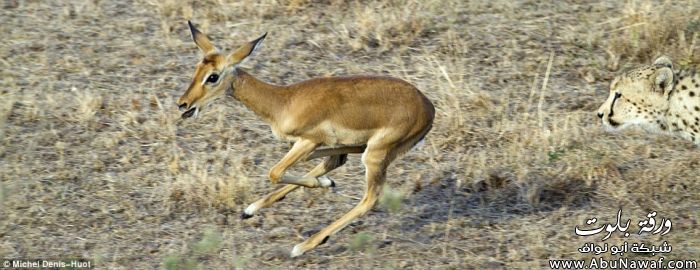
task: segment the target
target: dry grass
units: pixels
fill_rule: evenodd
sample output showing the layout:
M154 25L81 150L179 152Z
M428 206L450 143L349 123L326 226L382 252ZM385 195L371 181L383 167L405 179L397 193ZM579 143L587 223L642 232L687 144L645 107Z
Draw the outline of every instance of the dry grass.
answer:
M190 268L217 269L242 268L416 268L545 268L550 258L587 258L576 249L592 239L573 236L573 228L594 215L609 223L619 207L634 221L652 210L673 220L673 231L663 238L673 245L672 258L697 259L700 252L698 149L686 141L634 131L615 134L603 134L593 112L607 95L607 83L617 70L647 62L665 53L683 65L700 64L700 5L695 1L610 1L594 3L583 1L339 1L173 1L138 0L73 2L5 1L2 11L0 110L0 257L91 258L100 269ZM386 74L406 79L422 89L437 106L436 124L423 147L402 158L389 169L390 194L374 211L335 236L327 244L298 259L286 258L292 246L352 208L362 191L362 169L356 156L331 175L339 185L341 195L321 190L298 191L252 220L238 220L241 209L273 188L264 176L289 147L273 138L268 127L236 101L219 101L196 121L181 121L173 101L183 92L199 54L189 38L185 21L191 18L223 48L231 48L266 31L270 33L261 51L248 64L253 74L275 83L288 83L316 76L355 74ZM299 174L316 164L304 163L293 170ZM626 239L613 237L609 243L620 243ZM653 237L630 241L659 241Z

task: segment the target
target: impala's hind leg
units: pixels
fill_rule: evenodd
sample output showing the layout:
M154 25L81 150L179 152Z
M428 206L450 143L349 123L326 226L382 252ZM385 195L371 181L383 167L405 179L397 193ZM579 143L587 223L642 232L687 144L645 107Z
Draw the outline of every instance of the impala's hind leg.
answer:
M263 208L267 208L276 202L282 200L290 192L300 187L299 185L288 184L283 187L278 189L249 205L241 216L244 219L252 217L258 211ZM308 173L304 177L320 177L341 166L347 161L347 153L338 155L327 157L322 163L318 165Z
M295 246L290 255L294 257L301 255L305 252L325 242L329 236L337 232L345 227L352 221L358 217L362 216L372 208L381 194L385 180L385 170L392 158L387 150L373 150L368 148L364 154L362 160L366 168L366 188L365 193L362 199L353 209L331 224L305 241Z
M362 153L366 150L366 145L361 145L359 146L346 146L329 148L315 149L313 153L306 157L306 160L311 160L317 158L336 155L341 154L352 154L350 153L357 154Z

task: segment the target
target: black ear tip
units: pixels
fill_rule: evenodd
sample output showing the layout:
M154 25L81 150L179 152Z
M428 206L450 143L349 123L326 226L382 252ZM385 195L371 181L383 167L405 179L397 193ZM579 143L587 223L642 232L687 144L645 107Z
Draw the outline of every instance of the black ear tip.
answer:
M267 36L268 32L265 32L264 34L251 42L253 45L257 45L261 43L265 38Z
M188 22L188 25L190 29L194 34L194 32L198 32L198 31L190 20L186 21Z

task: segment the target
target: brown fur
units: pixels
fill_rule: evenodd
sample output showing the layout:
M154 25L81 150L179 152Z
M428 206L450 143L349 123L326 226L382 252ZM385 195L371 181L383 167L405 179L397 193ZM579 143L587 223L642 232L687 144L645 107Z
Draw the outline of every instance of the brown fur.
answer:
M244 217L249 217L262 208L269 206L300 186L311 187L327 187L334 183L326 178L318 178L343 164L347 154L363 152L362 161L366 168L366 188L364 197L357 206L338 220L294 248L291 256L298 256L320 244L354 219L364 214L375 204L383 188L386 169L396 157L406 152L426 135L431 128L435 112L433 105L419 90L405 81L389 77L363 76L317 78L285 86L272 85L259 80L236 66L253 52L265 36L248 43L227 56L220 54L207 38L190 24L193 38L205 55L204 60L197 64L190 87L177 102L182 109L195 110L194 116L210 102L224 93L227 89L232 89L234 97L270 124L272 131L278 138L294 142L292 149L270 170L269 177L273 183L286 183L287 185L251 204L244 213ZM285 175L286 170L300 160L328 156L324 162L302 177ZM211 74L219 74L220 78L214 83L201 83Z

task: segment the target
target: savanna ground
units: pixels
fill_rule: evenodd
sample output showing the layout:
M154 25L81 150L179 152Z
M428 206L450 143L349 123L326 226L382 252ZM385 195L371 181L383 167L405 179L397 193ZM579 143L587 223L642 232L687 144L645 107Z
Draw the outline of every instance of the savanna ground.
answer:
M347 268L468 269L472 268L547 269L549 259L593 258L576 250L587 242L603 243L600 237L576 237L573 229L595 215L601 224L614 223L617 210L623 208L623 219L631 219L633 235L625 239L618 232L604 243L641 242L657 244L666 239L674 250L665 259L700 259L700 172L700 150L689 142L666 136L650 135L635 129L615 134L604 133L593 112L606 97L609 80L620 70L650 62L662 53L671 56L677 68L700 63L700 4L696 1L351 1L76 1L5 1L1 8L0 159L0 258L89 258L100 269L230 269ZM353 207L363 192L363 170L358 156L351 156L347 165L329 174L340 187L337 194L321 189L297 191L252 219L239 220L243 207L275 188L266 178L267 170L281 158L290 145L275 140L265 124L239 103L224 97L202 113L199 119L182 121L173 101L185 90L200 53L190 39L185 20L191 19L221 47L229 50L268 31L263 47L246 65L257 77L281 85L323 75L384 74L403 78L420 88L437 106L436 122L424 145L396 161L388 171L388 189L379 206L321 246L299 258L287 258L291 248ZM651 210L673 221L673 230L665 236L636 236L637 224ZM299 174L311 169L317 161L297 165L291 173ZM629 258L650 258L628 253Z

